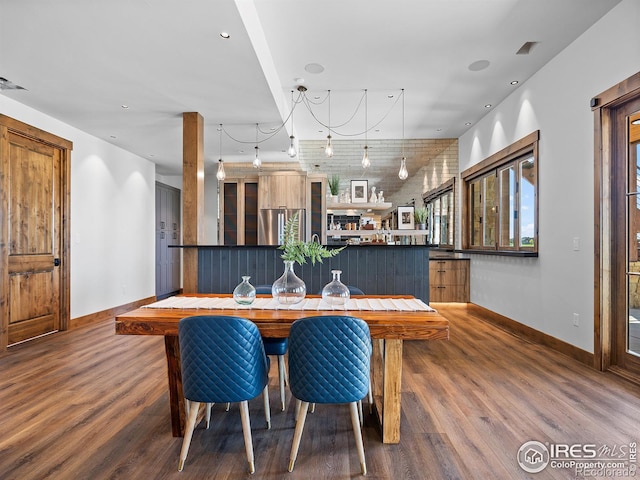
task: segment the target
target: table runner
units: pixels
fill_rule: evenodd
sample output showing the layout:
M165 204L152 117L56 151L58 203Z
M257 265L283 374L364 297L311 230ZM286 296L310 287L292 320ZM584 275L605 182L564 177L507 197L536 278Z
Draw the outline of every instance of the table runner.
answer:
M143 308L168 309L201 309L205 310L228 309L296 310L317 310L356 311L360 310L375 311L422 311L435 312L435 310L427 305L419 299L407 298L350 298L344 306L331 306L321 298L305 298L302 302L292 305L281 305L273 298L258 298L250 305L240 305L231 297L203 297L173 296L142 307Z

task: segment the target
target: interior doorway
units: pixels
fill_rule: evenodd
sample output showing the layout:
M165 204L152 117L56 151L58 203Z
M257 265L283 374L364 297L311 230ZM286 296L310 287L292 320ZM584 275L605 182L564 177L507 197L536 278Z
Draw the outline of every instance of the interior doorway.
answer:
M1 271L0 280L0 352L12 345L43 335L67 328L69 316L69 246L69 184L71 142L7 117L0 115L0 258Z

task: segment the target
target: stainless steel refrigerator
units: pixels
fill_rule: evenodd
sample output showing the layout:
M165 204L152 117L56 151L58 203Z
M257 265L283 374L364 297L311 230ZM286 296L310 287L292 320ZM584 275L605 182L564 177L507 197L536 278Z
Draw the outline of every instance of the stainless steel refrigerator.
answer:
M305 228L305 209L260 209L258 219L258 245L279 245L283 243L285 225L288 219L292 217L295 213L298 213L298 239L302 241L306 241Z

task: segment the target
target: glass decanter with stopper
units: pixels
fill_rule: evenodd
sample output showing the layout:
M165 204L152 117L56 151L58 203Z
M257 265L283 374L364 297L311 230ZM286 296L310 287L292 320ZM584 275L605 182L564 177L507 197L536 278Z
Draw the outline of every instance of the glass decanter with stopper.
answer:
M350 293L348 287L341 282L340 278L342 271L340 270L331 270L333 277L332 281L326 285L322 290L322 296L323 300L332 306L344 306L350 297Z

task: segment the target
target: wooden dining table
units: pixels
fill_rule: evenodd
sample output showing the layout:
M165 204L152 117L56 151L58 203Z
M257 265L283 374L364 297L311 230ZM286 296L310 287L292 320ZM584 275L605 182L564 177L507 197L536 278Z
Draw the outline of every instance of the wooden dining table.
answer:
M299 318L322 315L347 315L361 318L369 325L373 347L371 367L371 378L375 413L380 424L382 443L398 443L400 438L402 360L403 340L445 340L449 338L449 325L447 320L432 309L409 311L405 309L363 309L351 310L319 309L311 310L280 308L249 308L228 302L228 308L205 309L191 306L176 308L155 308L164 304L156 303L116 316L115 333L121 335L164 335L168 377L172 430L173 436L183 436L185 421L178 336L178 324L181 318L196 315L226 315L239 316L253 321L258 327L262 336L268 338L287 338L292 323ZM174 297L182 302L189 301L230 298L232 295L204 294L193 294ZM352 299L375 302L398 299L414 299L407 295L352 296ZM307 295L311 300L319 296Z

